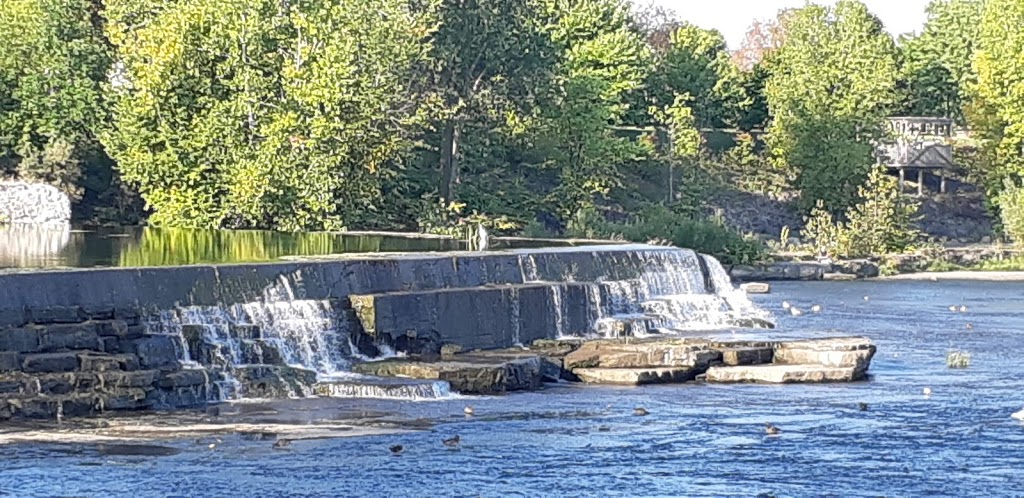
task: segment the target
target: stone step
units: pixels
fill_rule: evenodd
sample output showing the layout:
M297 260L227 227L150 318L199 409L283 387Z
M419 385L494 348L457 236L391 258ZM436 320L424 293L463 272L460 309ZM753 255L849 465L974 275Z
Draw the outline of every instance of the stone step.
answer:
M439 380L448 382L453 390L466 394L487 394L511 391L535 389L542 384L544 376L544 361L538 356L534 355L514 357L486 356L475 356L468 354L459 356L457 361L420 362L401 359L393 359L369 362L353 365L353 372L382 377L402 377L416 379Z
M764 347L737 347L720 349L722 356L722 363L729 366L734 366L764 364L772 363L774 355L774 348L769 345Z
M855 368L857 379L864 376L877 349L868 338L860 337L841 337L835 338L780 342L776 345L773 362L780 364L815 364L830 367Z
M585 342L577 349L564 357L564 368L574 372L578 369L587 368L656 368L663 367L704 369L712 363L721 359L721 353L708 347L707 342L693 342L682 339L672 340L644 340L633 342L627 342L611 340Z
M681 383L693 380L701 369L685 367L663 367L661 368L578 368L571 370L582 382L593 384L634 385L676 383Z
M706 382L721 383L769 383L774 384L803 383L849 382L861 379L853 367L833 367L811 364L770 364L766 365L715 366L708 369L705 378Z
M410 379L393 377L389 378L364 376L350 378L334 379L317 383L314 387L315 393L320 396L346 398L377 398L414 400L443 398L451 395L451 387L447 381Z
M627 316L611 317L599 320L595 325L595 332L601 337L606 338L633 337L656 333L658 328L664 325L665 320L659 316L653 315L637 315L635 316Z
M312 393L312 389L317 380L317 375L315 371L287 366L255 365L237 365L231 369L231 373L238 382L238 388L237 393L244 398L281 398L304 397Z

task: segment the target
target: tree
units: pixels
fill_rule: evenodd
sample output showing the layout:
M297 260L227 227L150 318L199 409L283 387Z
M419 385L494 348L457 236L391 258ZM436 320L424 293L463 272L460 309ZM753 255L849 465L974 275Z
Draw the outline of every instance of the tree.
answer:
M127 180L136 185L153 211L152 224L199 227L268 227L288 230L334 228L386 215L388 200L381 198L381 182L392 174L423 116L417 104L421 86L413 68L426 58L433 11L399 0L280 2L269 0L248 1L188 0L163 4L157 9L137 0L111 0L110 38L117 46L120 63L113 90L115 127L104 139Z
M967 88L977 78L971 66L984 6L984 0L935 0L927 6L928 20L919 36L902 39L900 45L901 63L901 81L904 86L901 114L952 118L959 122L964 122L963 106L967 98Z
M973 68L977 73L977 83L970 86L971 102L969 116L972 131L979 140L984 157L987 189L1000 210L1016 212L1008 218L1014 220L1024 219L1020 214L1024 209L1019 203L1024 197L1018 190L1024 183L1024 65L1020 62L1024 50L1024 32L1020 28L1024 23L1024 0L989 0L986 4L979 34ZM1017 240L1024 240L1024 233L1009 233ZM1009 223L1008 227L1023 226L1019 223ZM1005 196L1000 194L1004 189L1008 191Z
M643 154L646 149L626 138L617 136L608 125L619 123L628 110L628 94L641 87L649 73L651 56L640 34L631 28L627 4L619 0L554 0L548 5L554 21L550 31L552 39L563 55L557 69L555 91L543 112L539 140L548 155L543 166L558 172L558 186L549 194L547 202L564 221L593 206L594 198L607 195L610 190L619 185L621 165Z
M695 111L698 127L719 127L724 124L729 90L736 88L722 82L733 74L733 67L730 63L725 41L721 34L714 30L706 30L688 23L684 23L672 33L670 46L664 54L659 57L648 84L651 104L660 108L674 104L675 95L689 94L692 99L691 106Z
M108 115L101 89L110 63L108 47L102 32L102 21L97 3L87 0L4 0L0 13L0 174L49 183L65 191L76 202L85 194L86 177L109 176L110 166L96 138Z
M851 204L873 161L873 140L881 136L882 123L895 99L896 66L894 41L883 30L880 22L860 1L840 0L833 8L811 5L793 12L787 19L785 40L773 57L765 92L773 119L766 142L776 163L794 176L801 193L801 206L809 212L820 200L829 212L840 213Z
M440 165L439 195L446 203L456 199L454 189L459 180L461 131L466 122L489 111L488 106L497 104L511 111L528 109L534 96L534 90L544 85L551 62L550 40L544 32L546 21L536 0L442 0L439 12L439 27L432 37L431 66L428 73L434 76L432 84L442 107L436 119Z

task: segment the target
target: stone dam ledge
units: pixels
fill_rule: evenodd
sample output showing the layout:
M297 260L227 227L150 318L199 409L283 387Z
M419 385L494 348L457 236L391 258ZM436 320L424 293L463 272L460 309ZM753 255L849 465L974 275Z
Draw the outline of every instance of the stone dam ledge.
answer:
M535 389L547 382L561 380L634 385L699 380L711 382L813 382L862 380L875 349L866 339L783 342L720 342L659 334L667 322L720 316L717 326L772 328L773 323L757 316L729 314L732 287L721 266L689 250L645 245L613 245L494 252L434 253L324 257L268 263L169 267L0 272L0 420L86 416L122 411L202 407L211 402L244 398L298 398L312 396L440 397L452 389L469 395ZM363 362L393 350L410 358ZM337 379L329 374L348 371L373 377ZM671 315L687 305L696 310L695 315ZM559 339L573 336L608 340Z
M665 384L701 381L712 383L766 383L775 384L800 383L851 382L865 380L876 347L867 339L860 337L835 338L792 341L726 341L692 338L673 338L594 340L538 340L529 347L452 354L433 361L394 359L361 363L354 366L356 372L377 376L448 381L453 389L465 394L488 394L537 388L546 382L578 381L590 384L627 385Z

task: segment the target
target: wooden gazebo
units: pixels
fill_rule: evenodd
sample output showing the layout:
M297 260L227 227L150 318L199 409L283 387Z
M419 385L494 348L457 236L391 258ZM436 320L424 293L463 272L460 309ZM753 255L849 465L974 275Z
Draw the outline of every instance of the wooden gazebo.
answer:
M940 193L946 193L946 173L955 166L950 141L953 134L954 123L951 119L922 117L893 117L888 120L891 138L879 144L876 151L879 162L899 172L899 183L901 192L904 186L907 170L912 170L917 172L918 195L923 195L925 175L930 171L940 176Z

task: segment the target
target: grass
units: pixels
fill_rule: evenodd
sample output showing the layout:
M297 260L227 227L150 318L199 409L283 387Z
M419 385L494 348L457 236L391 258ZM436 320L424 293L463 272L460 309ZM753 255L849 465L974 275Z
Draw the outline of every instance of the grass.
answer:
M970 367L971 357L970 353L963 351L948 351L946 359L947 368L958 369L962 369Z

